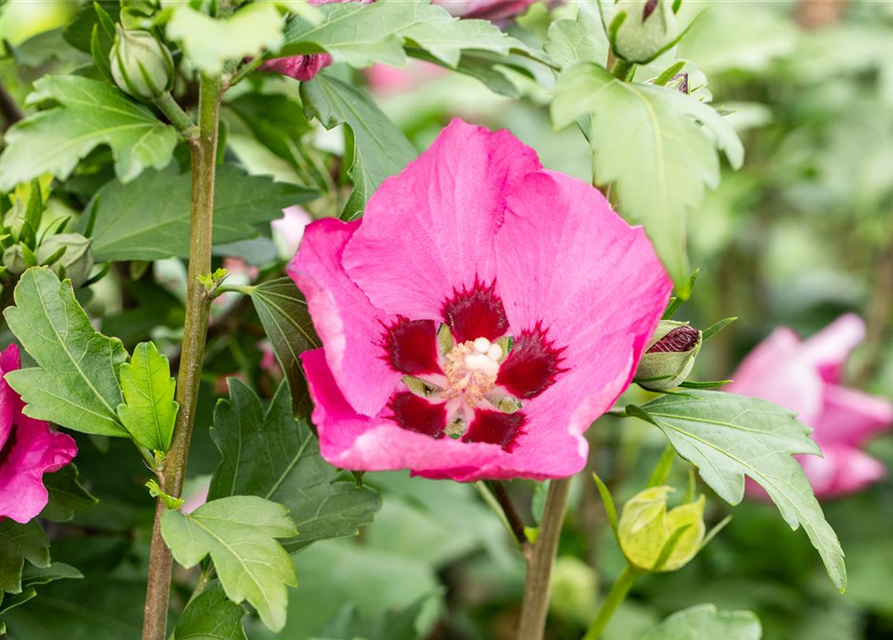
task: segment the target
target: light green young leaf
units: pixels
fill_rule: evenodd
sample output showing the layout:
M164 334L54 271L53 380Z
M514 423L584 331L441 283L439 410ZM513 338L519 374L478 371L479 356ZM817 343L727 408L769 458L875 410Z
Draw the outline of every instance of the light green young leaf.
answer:
M109 145L114 156L116 174L123 183L133 180L147 167L164 168L170 160L178 138L174 128L159 121L150 109L131 100L110 84L73 75L63 77L49 76L37 81L31 99L53 99L62 105L40 112L18 123L6 133L7 146L0 157L0 190L7 191L19 183L30 180L48 172L60 179L67 178L80 160L99 145Z
M281 505L253 496L233 496L209 502L187 515L179 511L167 511L162 518L162 535L178 563L187 568L195 566L209 554L228 598L237 604L246 600L256 608L264 624L273 631L282 630L286 620L287 596L286 586L297 586L294 567L288 554L276 539L293 537L297 532L286 508Z
M179 404L174 400L175 382L171 374L167 356L159 353L153 342L137 344L130 362L123 364L120 369L120 379L125 402L116 407L121 422L139 444L153 451L167 452L170 446Z
M26 524L20 524L8 518L0 522L0 595L4 592L14 594L22 593L23 586L22 579L26 560L34 566L44 568L50 567L49 542L45 533L35 519Z
M316 333L303 295L290 278L280 278L264 282L252 288L250 294L255 308L291 390L292 410L295 415L307 417L312 409L306 379L299 356L305 351L320 347L321 343Z
M409 44L420 47L445 64L452 66L457 65L463 50L474 49L506 54L513 48L524 49L522 43L506 35L487 20L460 20L450 15L444 8L431 5L428 1L407 2L403 0L380 0L372 4L336 3L319 7L325 18L320 24L315 25L305 20L295 19L286 30L285 44L278 56L328 52L336 62L344 62L355 67L366 67L378 62L402 67L407 60L403 46Z
M7 308L4 313L10 329L39 366L8 372L5 379L21 396L26 405L24 412L35 419L46 420L84 433L123 437L131 437L118 418L116 408L123 401L117 372L128 356L120 340L106 337L95 330L86 314L76 300L69 281L61 282L50 269L37 267L25 271L15 290L15 307Z
M583 119L590 123L589 139L594 155L594 174L599 185L616 184L624 214L643 223L659 255L683 297L688 291L690 273L684 253L684 213L702 202L706 187L714 189L719 185L720 169L717 148L723 150L733 167L738 168L743 160L743 147L734 130L713 108L692 97L664 87L618 81L597 64L578 63L565 70L559 78L551 111L553 123L559 130Z
M297 538L283 542L283 546L291 553L318 540L356 535L360 527L369 524L382 504L377 492L368 487L357 488L352 481L334 482L337 471L320 457L318 440L311 431L306 420L297 420L292 416L287 383L282 382L266 411L257 395L244 383L235 378L228 378L230 399L219 401L215 410L212 437L223 457L213 478L209 493L210 500L236 495L254 495L286 505L299 533Z
M341 215L342 219L350 219L364 209L366 202L385 178L398 173L417 155L416 150L406 137L378 108L367 94L361 90L325 74L321 74L309 82L301 83L301 96L308 116L315 116L328 130L340 125L346 125L351 129L353 140L353 162L349 170L349 175L354 185L354 189Z
M714 605L707 604L693 607L673 614L642 636L639 640L760 640L762 633L760 622L754 613L746 611L718 611Z
M167 26L167 36L182 45L186 58L202 71L209 74L216 74L222 71L226 62L259 55L265 50L277 50L283 42L283 20L274 3L259 2L248 5L227 19L218 20L193 9L186 3L178 3Z
M220 584L215 584L206 589L189 603L179 618L174 635L174 640L247 640L242 624L242 619L247 613L244 607L229 600Z
M606 64L610 45L603 26L597 3L584 3L577 3L577 15L575 19L562 19L552 22L548 31L548 40L544 47L547 54L563 68L578 62L593 62Z
M722 392L687 390L685 396L661 396L640 407L627 407L628 412L651 422L663 431L680 456L696 465L702 478L721 498L734 505L743 499L746 475L763 487L779 509L786 522L795 530L802 524L813 545L818 551L834 584L842 591L846 588L846 572L843 553L836 535L825 519L822 510L800 465L792 456L802 454L821 454L818 446L809 438L810 428L796 420L794 413L766 401Z
M191 179L189 173L180 173L172 166L165 170L146 172L130 185L112 181L98 191L93 202L96 206L92 235L94 257L97 261L114 260L153 260L171 257L187 257L189 250ZM282 216L282 208L312 200L317 193L296 185L274 182L270 177L250 176L231 164L218 167L215 183L214 244L225 244L256 237L260 226ZM80 229L83 233L90 223L87 216L81 216Z

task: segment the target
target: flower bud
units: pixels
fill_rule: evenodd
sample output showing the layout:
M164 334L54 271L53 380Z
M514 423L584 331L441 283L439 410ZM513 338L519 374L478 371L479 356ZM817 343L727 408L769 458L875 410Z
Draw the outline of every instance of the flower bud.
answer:
M91 240L78 233L67 233L52 236L40 245L37 251L37 258L40 264L44 264L58 254L64 248L65 252L48 266L59 275L70 279L74 288L80 287L89 277L94 265L94 261Z
M139 30L126 30L118 24L116 39L110 55L110 62L112 74L119 88L135 98L148 101L159 97L173 86L174 74L174 62L170 52L151 32Z
M676 20L670 0L619 0L614 6L610 14L608 23L612 49L615 55L629 62L643 64L650 62L663 52L676 39L678 32Z
M556 559L551 576L551 595L549 605L550 611L558 617L584 626L590 623L597 608L598 590L596 573L588 564L571 556L561 556Z
M690 373L702 343L701 332L685 323L663 320L658 325L639 364L634 381L644 388L653 391L666 391L680 385Z
M625 504L618 524L618 536L623 553L631 564L642 571L673 571L687 564L699 551L705 536L703 517L705 499L703 495L696 501L667 510L666 497L673 489L667 486L657 486L640 492ZM665 547L675 532L686 526L662 566L655 568Z
M22 246L15 244L5 249L3 253L2 260L4 266L11 275L19 275L25 271L27 267L23 254Z

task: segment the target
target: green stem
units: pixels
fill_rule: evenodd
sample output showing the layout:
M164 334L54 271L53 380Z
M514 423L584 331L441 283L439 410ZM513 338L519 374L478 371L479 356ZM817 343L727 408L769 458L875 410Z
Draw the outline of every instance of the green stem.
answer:
M616 63L612 69L610 70L612 75L620 81L627 81L631 78L636 65L634 63L621 59L617 59Z
M262 56L258 56L247 63L237 70L230 80L225 83L224 91L236 85L246 78L255 71L266 61Z
M562 528L569 490L572 478L562 478L551 481L540 525L540 533L529 557L520 622L517 636L518 640L542 640L548 611L551 583L551 573Z
M199 391L211 300L199 277L208 275L211 269L212 223L220 102L220 78L204 76L200 81L199 134L192 146L192 201L186 315L176 397L179 409L171 448L158 475L162 491L176 498L181 496ZM166 631L172 567L172 556L161 535L161 519L167 509L160 499L157 503L151 543L147 592L142 640L164 640Z
M169 120L190 143L194 143L199 134L199 129L188 115L173 98L169 92L165 92L164 94L155 100L155 104Z
M484 482L484 490L489 492L489 496L495 503L496 507L502 515L503 522L516 540L523 552L526 551L528 544L524 523L517 511L511 499L503 482L496 480L489 480Z
M610 590L595 619L582 640L599 640L603 632L616 610L625 599L630 590L637 580L640 574L631 565L627 565Z

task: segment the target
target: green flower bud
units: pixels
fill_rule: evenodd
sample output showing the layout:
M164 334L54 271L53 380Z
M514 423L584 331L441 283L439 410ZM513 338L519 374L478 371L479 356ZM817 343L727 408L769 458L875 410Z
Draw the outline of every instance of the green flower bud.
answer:
M551 594L549 606L552 613L564 619L584 626L591 622L597 609L596 605L598 592L596 572L587 564L571 556L562 556L557 558L553 567L551 579Z
M6 248L2 255L3 266L6 267L7 271L13 275L19 275L25 271L27 267L23 254L22 247L16 244Z
M678 30L672 2L668 0L619 0L614 6L609 16L609 35L614 55L631 63L644 64L650 62L668 48L678 35Z
M139 30L126 30L117 24L117 35L110 56L110 62L112 74L119 88L137 99L148 101L158 98L172 87L174 76L174 63L170 52L151 32Z
M667 486L657 486L640 492L625 504L619 521L618 536L623 553L631 564L642 571L674 571L684 566L698 553L705 536L703 517L705 499L703 494L697 501L676 507L667 512L666 497L673 489ZM674 532L686 526L664 564L655 570L655 566Z
M94 261L91 240L78 233L67 233L53 236L41 244L37 251L37 258L41 265L53 261L48 266L61 277L70 278L74 288L80 287L89 277L94 265Z
M702 343L702 336L700 331L691 327L686 323L662 320L655 331L639 364L634 381L644 388L654 391L667 391L680 385L690 373Z

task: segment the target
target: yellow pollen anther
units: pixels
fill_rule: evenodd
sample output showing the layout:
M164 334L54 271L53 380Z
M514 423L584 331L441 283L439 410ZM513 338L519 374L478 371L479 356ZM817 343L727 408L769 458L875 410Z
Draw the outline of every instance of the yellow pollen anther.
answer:
M449 383L442 393L445 398L463 396L470 405L477 406L482 402L485 396L495 388L499 367L499 359L502 355L502 349L499 345L491 343L487 338L482 337L455 346L445 357L444 371Z

